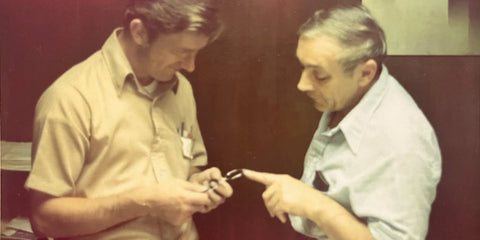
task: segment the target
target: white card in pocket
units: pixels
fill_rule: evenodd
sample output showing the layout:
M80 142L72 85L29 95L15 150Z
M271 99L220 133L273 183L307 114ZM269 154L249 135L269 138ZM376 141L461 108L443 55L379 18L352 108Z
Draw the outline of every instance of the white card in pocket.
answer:
M193 159L193 155L192 151L193 147L193 139L191 138L185 137L181 137L182 144L182 148L183 156L188 159Z

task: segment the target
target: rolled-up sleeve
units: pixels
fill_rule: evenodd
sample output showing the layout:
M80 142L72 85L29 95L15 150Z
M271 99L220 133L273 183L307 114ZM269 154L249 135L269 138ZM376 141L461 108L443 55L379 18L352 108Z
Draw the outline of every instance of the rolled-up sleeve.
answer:
M354 178L350 187L350 199L352 210L358 217L367 219L368 226L375 239L425 239L427 233L431 206L436 194L436 187L439 181L441 170L440 163L441 159L435 139L434 141L418 143L413 142L407 145L403 153L395 152L384 152L385 156L378 158L370 163L368 170Z

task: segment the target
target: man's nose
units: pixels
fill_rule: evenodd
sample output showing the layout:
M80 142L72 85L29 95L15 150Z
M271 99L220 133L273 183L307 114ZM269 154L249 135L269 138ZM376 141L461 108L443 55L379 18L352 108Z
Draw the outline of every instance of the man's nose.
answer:
M189 54L189 55L185 57L182 61L182 68L188 72L193 72L195 69L195 55L193 54Z
M306 72L304 70L301 75L300 79L297 85L297 89L303 92L305 92L313 90L313 87L309 78L308 77Z

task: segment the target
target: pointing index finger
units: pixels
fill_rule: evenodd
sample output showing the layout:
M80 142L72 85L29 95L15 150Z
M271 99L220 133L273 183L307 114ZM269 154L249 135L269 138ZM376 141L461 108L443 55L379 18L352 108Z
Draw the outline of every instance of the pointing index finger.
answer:
M243 173L245 177L256 182L261 183L267 186L272 184L274 181L274 174L262 172L255 171L247 169L243 169Z

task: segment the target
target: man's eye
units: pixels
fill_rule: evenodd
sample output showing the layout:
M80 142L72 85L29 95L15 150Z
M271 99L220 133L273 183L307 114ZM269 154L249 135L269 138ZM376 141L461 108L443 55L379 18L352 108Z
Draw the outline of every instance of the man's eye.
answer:
M329 79L331 77L328 74L322 73L318 71L314 70L313 72L312 70L312 74L314 78L318 81L324 81Z
M316 80L321 81L325 81L329 79L330 77L329 76L319 77L320 76L315 76Z
M187 51L182 49L176 49L178 50L174 50L174 53L177 55L186 55L187 53Z

